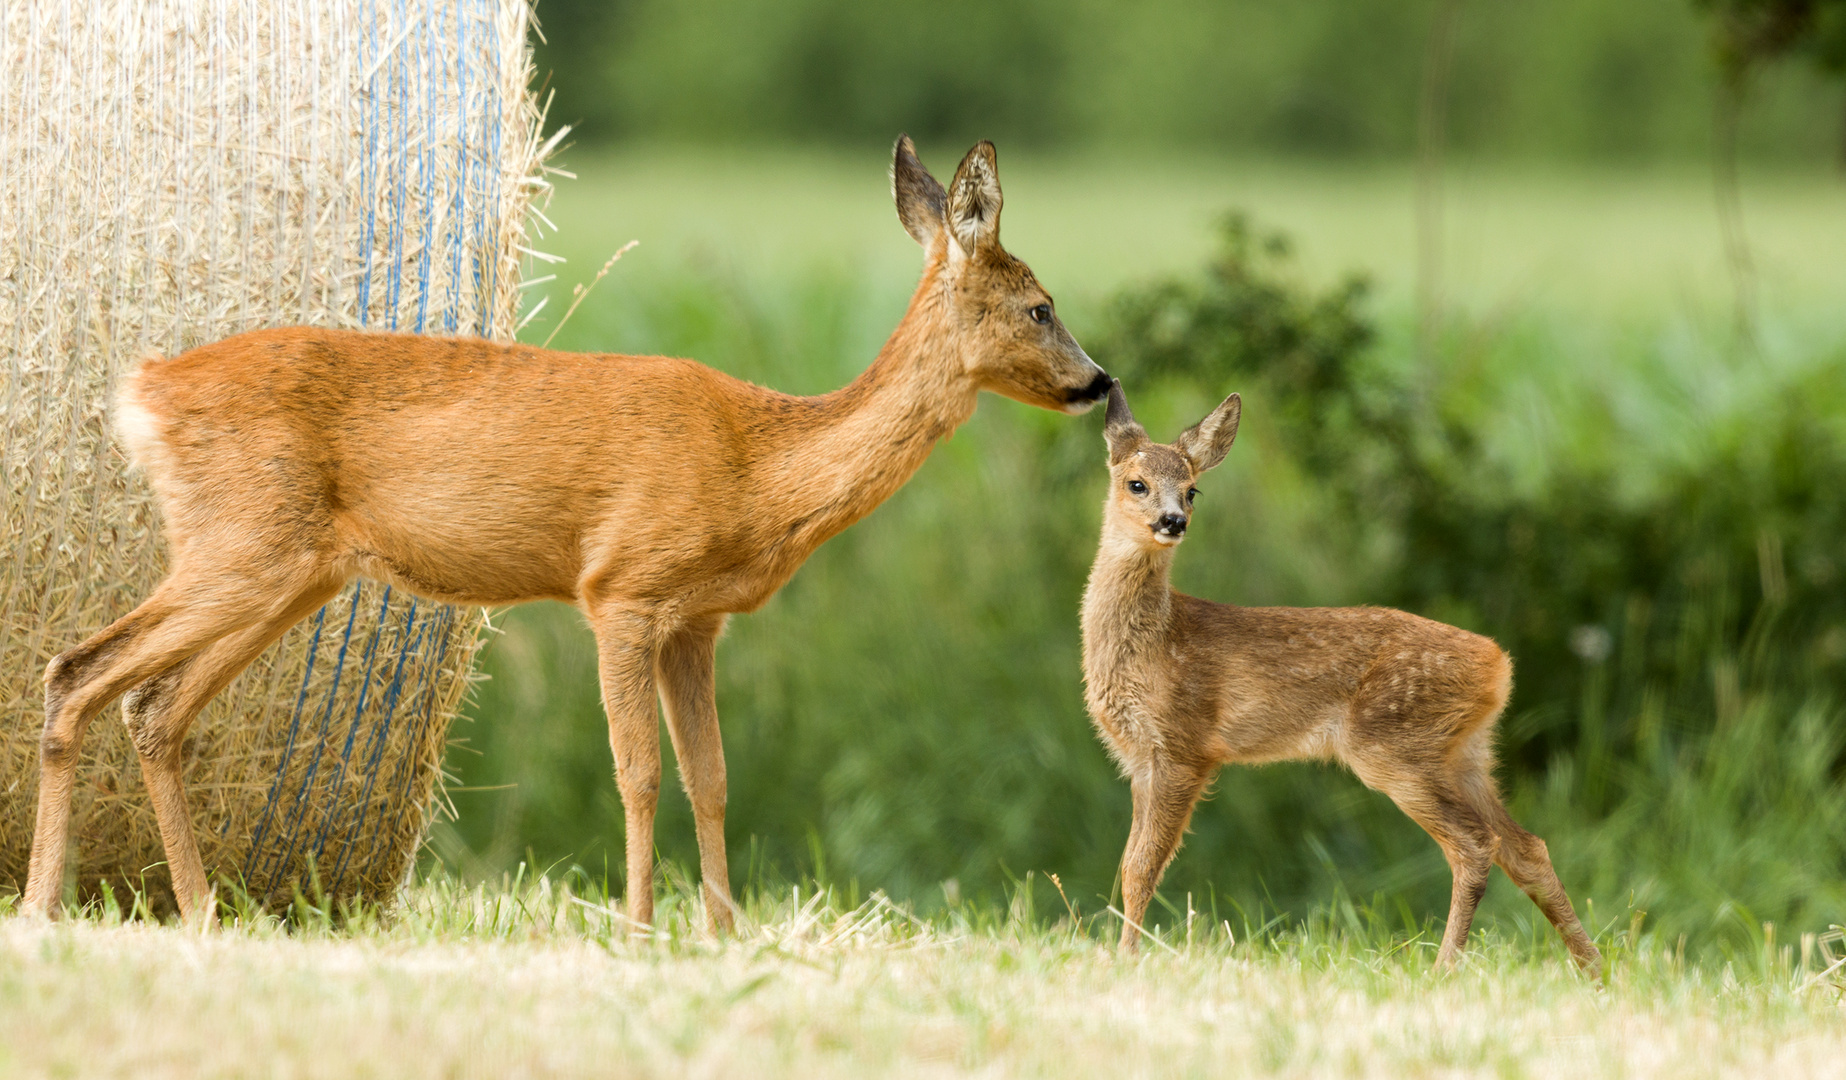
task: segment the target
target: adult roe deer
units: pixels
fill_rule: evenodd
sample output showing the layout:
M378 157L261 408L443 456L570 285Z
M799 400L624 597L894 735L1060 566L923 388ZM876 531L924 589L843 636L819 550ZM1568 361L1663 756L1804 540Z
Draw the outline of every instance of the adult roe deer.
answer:
M1436 966L1451 969L1463 948L1492 863L1498 863L1555 925L1577 965L1600 978L1600 954L1584 932L1550 862L1546 845L1510 818L1493 778L1495 725L1511 690L1511 660L1491 639L1403 612L1378 608L1247 608L1196 599L1169 587L1169 566L1188 525L1199 475L1222 462L1236 435L1242 405L1236 393L1169 445L1151 443L1116 382L1109 393L1105 430L1111 476L1099 549L1081 605L1086 701L1097 727L1132 785L1133 823L1121 864L1125 949L1136 947L1148 903L1208 782L1222 764L1329 758L1345 763L1366 785L1387 795L1439 843L1453 871L1452 903Z
M577 604L592 625L626 827L627 914L640 926L652 923L652 839L659 779L658 694L694 811L708 921L715 930L732 925L723 825L727 780L714 699L714 645L727 615L759 608L819 545L876 507L919 468L936 442L970 417L983 388L1047 409L1082 412L1106 394L1110 380L1066 331L1030 270L999 245L1000 190L994 147L982 141L964 157L946 193L900 136L890 176L899 220L926 253L924 273L902 320L866 372L842 390L812 398L785 396L684 359L565 353L482 341L298 328L252 332L140 366L119 391L117 425L160 500L172 572L141 606L48 664L38 815L23 908L48 915L58 900L79 742L90 719L119 695L153 803L182 917L203 916L210 894L182 792L180 742L199 709L288 628L360 574L453 604L498 605L551 597Z

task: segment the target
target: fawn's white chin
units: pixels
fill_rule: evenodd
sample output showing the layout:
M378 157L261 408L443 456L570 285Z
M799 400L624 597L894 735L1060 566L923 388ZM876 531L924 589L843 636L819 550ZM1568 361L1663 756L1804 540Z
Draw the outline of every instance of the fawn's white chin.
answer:
M1175 534L1158 531L1154 531L1153 536L1156 543L1162 546L1176 546L1184 539L1183 534Z

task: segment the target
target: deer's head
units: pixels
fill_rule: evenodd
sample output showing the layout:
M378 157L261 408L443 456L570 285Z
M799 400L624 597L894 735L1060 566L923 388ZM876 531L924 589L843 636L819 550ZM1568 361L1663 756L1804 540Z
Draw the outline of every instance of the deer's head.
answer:
M901 136L896 144L892 172L893 193L901 223L929 254L930 272L938 275L948 336L954 341L965 369L981 387L1032 405L1074 413L1084 412L1107 394L1110 378L1083 350L1060 321L1051 297L1024 263L1005 251L998 238L1002 200L994 146L980 141L962 160L947 191L923 167L908 136Z
M1109 454L1111 485L1105 512L1105 529L1134 543L1172 548L1183 539L1192 511L1198 476L1222 462L1235 439L1241 415L1241 397L1233 392L1203 420L1182 432L1172 444L1154 444L1133 416L1118 379L1109 388L1104 432Z

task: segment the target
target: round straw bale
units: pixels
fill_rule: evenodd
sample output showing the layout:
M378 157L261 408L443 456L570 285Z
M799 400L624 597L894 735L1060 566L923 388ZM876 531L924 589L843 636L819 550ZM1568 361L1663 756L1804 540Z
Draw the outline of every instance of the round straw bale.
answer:
M82 4L19 0L0 12L0 338L0 836L0 889L23 887L34 823L45 662L131 609L165 572L157 506L113 436L107 408L115 381L147 353L171 354L260 326L307 324L512 337L530 200L548 191L530 78L527 0L87 0ZM438 802L447 727L466 689L481 613L429 603L364 582L297 626L205 710L189 735L185 779L206 868L272 906L302 892L386 902L406 876ZM94 896L103 882L146 889L158 904L170 900L162 847L127 733L113 711L92 724L85 742L72 828L77 895Z

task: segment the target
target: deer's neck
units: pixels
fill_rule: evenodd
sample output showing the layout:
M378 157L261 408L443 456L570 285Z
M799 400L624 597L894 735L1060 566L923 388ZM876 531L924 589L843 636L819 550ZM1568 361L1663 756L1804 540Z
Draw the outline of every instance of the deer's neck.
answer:
M1173 613L1173 594L1170 584L1171 548L1152 548L1107 527L1084 594L1082 613L1085 670L1092 687L1114 683L1164 652Z
M978 387L961 363L959 349L948 333L947 297L936 285L938 274L933 266L915 295L905 316L868 369L847 387L811 401L811 414L776 460L771 484L795 548L811 549L870 512L917 472L935 445L974 412Z

